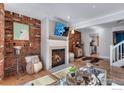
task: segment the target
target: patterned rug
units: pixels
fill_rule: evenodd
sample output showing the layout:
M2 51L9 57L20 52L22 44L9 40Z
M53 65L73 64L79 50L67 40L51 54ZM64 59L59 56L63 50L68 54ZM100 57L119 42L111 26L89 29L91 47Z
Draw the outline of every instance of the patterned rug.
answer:
M101 60L103 60L103 59L95 57L85 57L81 59L84 61L89 60L90 63L97 63Z
M25 85L29 85L33 86L33 85L37 86L35 85L48 85L55 82L55 80L48 75L45 76L34 80L27 82L29 83L23 84Z
M35 85L43 85L43 86L47 85L51 85L53 83L57 82L57 79L51 76L52 75L47 75L45 76L44 76L40 78L30 81L24 84L25 85L33 86L33 85L37 86ZM52 73L53 74L57 77L59 78L64 77L65 77L67 72L67 68L60 70L56 72Z

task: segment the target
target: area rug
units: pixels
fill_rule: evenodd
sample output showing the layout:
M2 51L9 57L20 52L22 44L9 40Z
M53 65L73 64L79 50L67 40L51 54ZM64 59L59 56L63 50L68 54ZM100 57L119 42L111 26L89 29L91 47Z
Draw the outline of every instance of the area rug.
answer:
M50 85L56 82L57 80L49 75L48 75L41 77L37 79L30 81L24 84L25 85L32 85L30 86L36 85L34 86L39 85L44 85L42 86L46 85ZM52 74L59 78L64 77L65 77L67 72L67 68L66 68L64 69L63 69L53 73Z
M95 57L85 57L81 59L84 61L90 60L88 61L91 63L97 63L101 60L103 60L103 59Z
M121 66L121 68L124 68L124 66Z
M44 76L40 78L30 81L29 82L24 84L25 85L32 85L30 86L36 85L34 86L39 85L48 85L55 82L55 80L48 75Z

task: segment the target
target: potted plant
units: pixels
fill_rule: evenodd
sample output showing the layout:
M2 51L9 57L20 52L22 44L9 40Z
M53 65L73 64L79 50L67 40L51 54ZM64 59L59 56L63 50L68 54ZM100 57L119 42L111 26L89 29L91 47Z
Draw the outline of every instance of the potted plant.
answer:
M76 68L75 66L72 66L68 68L69 75L70 74L73 78L75 76Z

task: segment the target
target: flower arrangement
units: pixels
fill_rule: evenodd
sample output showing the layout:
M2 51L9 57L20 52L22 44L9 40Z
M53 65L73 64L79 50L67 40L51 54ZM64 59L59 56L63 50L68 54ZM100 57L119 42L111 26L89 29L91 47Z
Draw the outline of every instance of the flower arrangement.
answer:
M70 73L72 77L76 75L75 74L76 70L77 70L75 66L72 66L68 68L68 72Z

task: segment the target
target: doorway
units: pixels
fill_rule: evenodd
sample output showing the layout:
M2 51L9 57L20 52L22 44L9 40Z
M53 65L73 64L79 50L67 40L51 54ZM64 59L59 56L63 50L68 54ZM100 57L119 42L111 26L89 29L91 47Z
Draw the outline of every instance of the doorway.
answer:
M98 51L99 41L99 35L96 33L92 33L94 34L89 34L90 40L90 55L97 55L98 56L99 55Z
M124 41L124 30L120 31L117 31L113 32L113 44L115 45L122 41L123 39Z
M120 30L122 31L117 31L113 32L113 45L115 45L119 43L124 40L124 30ZM121 45L123 46L119 46L119 56L120 54L124 55L124 44ZM122 47L122 52L121 50ZM119 57L120 59L120 56Z

